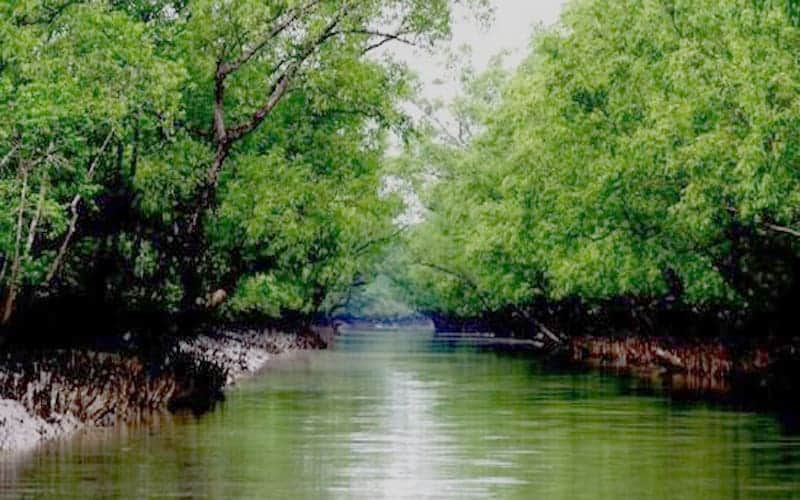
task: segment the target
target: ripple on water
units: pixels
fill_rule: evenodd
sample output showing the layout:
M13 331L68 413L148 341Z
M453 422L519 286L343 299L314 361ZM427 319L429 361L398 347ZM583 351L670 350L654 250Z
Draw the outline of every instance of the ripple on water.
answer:
M800 439L784 434L772 416L722 411L700 404L675 404L656 396L634 396L625 380L594 373L550 373L525 357L493 354L436 340L429 332L350 332L331 350L271 367L263 377L242 383L217 410L200 418L185 416L166 418L155 428L119 428L100 439L86 436L51 446L27 461L3 464L0 485L4 494L48 498L126 497L261 498L641 498L800 498Z

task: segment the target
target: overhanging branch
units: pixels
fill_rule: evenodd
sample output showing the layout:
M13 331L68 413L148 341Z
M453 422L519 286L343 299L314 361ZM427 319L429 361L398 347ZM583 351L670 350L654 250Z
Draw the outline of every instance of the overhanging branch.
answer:
M228 143L232 143L248 134L258 127L277 105L286 93L290 85L300 68L314 53L319 47L323 45L331 38L337 34L335 29L341 18L340 14L330 23L319 37L302 51L297 57L276 80L268 92L269 97L265 103L255 111L249 121L231 128L225 135L225 139Z
M765 227L774 231L800 238L800 231L791 228L770 223L765 223Z
M307 14L313 10L322 0L313 0L299 8L295 9L282 20L276 20L271 29L268 30L262 39L249 49L245 49L241 55L233 61L221 63L218 68L217 77L224 80L227 76L234 72L249 61L265 47L268 43L287 29L302 16Z

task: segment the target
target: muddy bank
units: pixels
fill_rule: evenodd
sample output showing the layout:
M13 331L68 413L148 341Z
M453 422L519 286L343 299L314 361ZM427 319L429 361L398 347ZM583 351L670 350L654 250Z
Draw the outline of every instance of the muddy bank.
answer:
M66 436L88 426L109 426L121 422L142 421L159 412L188 409L199 412L207 410L221 397L224 387L255 373L274 357L301 350L324 348L331 340L334 332L323 329L303 334L284 333L266 329L238 328L216 330L193 338L167 339L152 351L164 350L160 355L145 354L141 346L115 352L97 352L89 350L48 350L7 352L0 361L0 452L9 453L33 449L44 441ZM120 342L131 342L127 336Z
M483 313L475 317L463 318L440 314L430 315L437 332L492 332L491 337L529 340L526 347L558 366L598 367L618 373L629 374L688 397L729 400L758 408L766 406L781 406L800 399L800 343L793 318L794 311L789 302L773 309L758 312L710 306L701 310L683 306L673 298L655 299L620 297L590 305L578 299L567 299L558 302L538 301L523 308L512 307ZM504 346L508 350L522 350L513 346Z
M797 391L796 382L800 373L800 339L776 338L756 341L748 339L726 338L709 339L693 338L627 336L578 336L570 339L566 348L562 353L570 363L606 369L646 379L680 393L724 399L734 399L755 404L784 405L794 401Z

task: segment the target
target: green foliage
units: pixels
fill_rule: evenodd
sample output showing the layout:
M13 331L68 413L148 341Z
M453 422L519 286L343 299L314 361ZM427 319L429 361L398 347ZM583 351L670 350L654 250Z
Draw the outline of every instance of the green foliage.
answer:
M588 0L571 3L558 26L536 35L531 54L503 89L501 102L481 120L485 130L465 147L436 146L453 152L438 155L434 167L440 180L425 194L431 213L409 242L407 284L421 305L465 315L530 302L538 298L557 300L575 296L592 303L622 296L656 298L674 294L688 308L725 304L758 309L771 307L793 284L792 264L798 259L797 229L800 225L800 141L796 132L800 113L800 66L797 61L800 38L792 3L727 1Z
M145 156L141 157L133 181L134 188L140 193L140 208L143 216L159 218L161 223L168 224L174 223L183 208L189 204L203 181L204 172L196 166L210 163L211 153L205 145L186 137L181 137L164 144L161 148L152 150Z
M407 304L399 300L401 292L386 274L379 274L371 281L355 291L348 302L344 304L339 312L353 318L380 320L408 319L416 315L416 311Z
M222 200L212 231L217 253L227 256L218 266L217 273L231 273L231 254L239 255L233 266L257 271L244 274L237 287L237 296L231 304L231 312L246 312L258 307L274 316L285 310L317 313L335 306L362 274L369 273L382 239L393 232L391 220L399 206L379 194L383 139L364 124L371 118L368 112L358 112L359 106L392 108L385 95L364 93L358 102L351 102L344 110L314 101L308 96L294 95L267 125L251 138L252 155L238 157L223 183Z
M428 47L449 34L451 0L373 0L363 1L245 0L230 2L203 0L10 0L0 4L0 159L0 319L7 323L20 302L24 307L43 297L80 294L119 309L178 312L190 302L203 306L218 288L232 296L223 309L229 314L282 314L285 310L312 315L332 310L345 299L352 284L371 274L379 249L395 230L391 222L399 207L395 199L378 195L387 130L406 130L407 122L397 103L411 95L410 74L403 66L371 57L372 49L399 40ZM201 290L194 290L189 275L201 275ZM462 2L485 8L483 0Z
M561 24L536 34L530 56L512 76L503 71L498 58L485 74L465 73L465 92L449 110L456 127L438 131L431 118L403 158L385 162L388 131L412 138L399 102L413 97L413 78L402 65L371 57L373 49L397 40L429 46L449 34L451 2L410 0L132 1L14 0L0 4L0 228L0 321L8 322L18 301L28 305L41 298L77 294L125 309L175 312L210 305L221 288L230 298L220 310L231 316L330 313L349 301L352 289L384 270L421 309L469 315L576 297L593 304L620 297L671 300L687 308L734 306L757 310L773 308L796 284L800 214L800 86L798 9L795 1L581 0L569 4ZM387 256L379 252L395 234L400 202L380 191L387 174L404 173L427 207L426 222L407 231L405 249ZM420 107L433 119L438 106L426 102ZM485 9L484 0L462 2Z
M53 2L6 2L0 15L0 104L4 111L0 117L0 205L3 215L0 224L1 287L4 297L3 315L10 314L14 299L21 289L28 290L50 284L66 255L66 248L74 237L78 216L82 213L92 213L105 188L105 180L119 175L112 151L124 151L124 142L131 133L131 116L139 115L142 121L178 116L179 86L184 74L178 65L157 57L143 25L102 5L73 2L62 9ZM75 248L91 251L93 244L80 244ZM72 272L63 275L65 282L69 282Z

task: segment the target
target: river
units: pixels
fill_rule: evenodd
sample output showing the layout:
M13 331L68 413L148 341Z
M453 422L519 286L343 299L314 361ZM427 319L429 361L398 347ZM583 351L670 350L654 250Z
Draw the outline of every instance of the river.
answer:
M480 351L440 339L425 331L346 332L332 349L273 363L264 374L232 388L225 403L204 416L166 416L146 426L122 427L83 435L48 446L27 458L2 464L0 484L6 497L67 498L117 497L262 498L566 498L609 499L636 498L727 499L800 497L800 437L783 432L776 418L765 414L736 412L700 403L677 402L660 394L637 389L633 380L600 373L568 373L545 370L535 359Z

